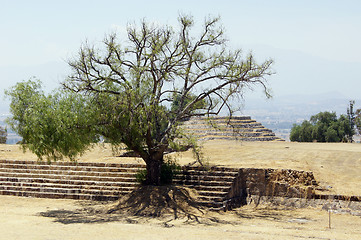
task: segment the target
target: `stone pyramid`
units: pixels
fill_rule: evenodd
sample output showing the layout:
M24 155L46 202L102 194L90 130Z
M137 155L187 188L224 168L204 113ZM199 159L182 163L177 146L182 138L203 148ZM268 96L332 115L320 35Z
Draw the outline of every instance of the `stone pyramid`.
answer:
M200 117L193 117L188 120L184 122L182 128L187 132L191 132L195 136L201 141L219 139L231 140L252 141L285 141L278 137L269 129L265 128L262 124L255 121L249 116L241 116L239 117L214 117L210 118Z

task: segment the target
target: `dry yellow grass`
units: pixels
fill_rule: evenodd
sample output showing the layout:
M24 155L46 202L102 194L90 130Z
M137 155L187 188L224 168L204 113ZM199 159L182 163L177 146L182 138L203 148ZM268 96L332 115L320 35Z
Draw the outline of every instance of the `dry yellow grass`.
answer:
M209 141L204 143L203 150L206 158L211 165L217 165L233 167L273 168L280 169L290 169L312 171L322 186L329 187L330 193L350 195L361 195L361 144L331 143L304 143L282 142L248 142L226 141ZM180 160L183 164L193 160L192 153L190 151L180 154Z

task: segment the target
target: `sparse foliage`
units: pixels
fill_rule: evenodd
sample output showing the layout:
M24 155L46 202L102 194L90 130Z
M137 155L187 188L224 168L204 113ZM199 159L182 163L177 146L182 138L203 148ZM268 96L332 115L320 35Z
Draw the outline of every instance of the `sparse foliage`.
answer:
M355 113L355 125L357 130L360 135L361 133L361 109L357 109Z
M7 138L7 129L0 126L0 144L6 144Z
M349 102L349 107L347 109L347 115L350 126L352 132L347 137L349 142L353 142L353 136L355 133L355 122L356 118L354 110L354 107L355 101L353 100Z
M179 16L179 28L176 32L170 26L154 26L143 21L140 26L130 25L127 30L128 41L120 41L116 34L110 34L104 39L102 49L85 42L80 49L78 55L68 62L73 72L63 84L63 90L47 96L42 92L37 83L31 82L18 84L7 93L12 100L11 109L14 117L9 121L11 126L23 137L27 147L40 157L59 158L63 156L73 158L101 137L115 146L125 145L141 157L147 165L146 184L159 185L161 169L164 162L164 154L170 145L176 145L183 134L178 128L179 122L192 116L205 116L216 115L224 108L230 115L240 106L233 100L242 98L244 91L258 85L262 87L267 97L270 95L266 83L266 77L272 74L271 68L272 60L268 60L260 64L256 63L252 54L243 57L241 50L230 50L227 46L223 28L219 22L219 18L207 18L198 36L191 31L194 24L192 17Z

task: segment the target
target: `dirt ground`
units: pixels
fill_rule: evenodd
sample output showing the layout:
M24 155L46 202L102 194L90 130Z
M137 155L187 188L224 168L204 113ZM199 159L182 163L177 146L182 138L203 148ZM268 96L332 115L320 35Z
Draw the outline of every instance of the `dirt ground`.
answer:
M329 226L329 217L328 212L313 208L299 209L273 209L266 206L248 206L224 213L207 213L207 221L198 223L193 220L182 219L170 221L159 219L133 217L117 218L117 216L101 215L95 213L91 214L79 214L76 209L87 207L92 203L80 201L25 198L9 196L0 196L0 239L43 240L56 240L64 239L85 240L146 239L190 239L285 239L360 239L361 233L361 217L347 214L331 214L331 230Z
M360 239L361 233L361 217L343 213L331 213L331 230L329 226L329 213L319 207L311 207L299 209L262 205L256 206L250 205L224 213L205 212L199 223L192 219L183 218L175 220L146 218L104 214L99 212L87 210L101 208L100 203L87 201L61 200L26 198L7 196L0 196L0 239L35 239L39 240L64 239L215 239ZM361 196L361 144L337 144L273 142L250 142L210 141L203 144L204 154L209 164L214 165L237 167L278 168L289 168L301 170L313 171L317 180L332 193ZM82 156L78 161L134 162L142 162L138 159L114 157L108 145L101 147L97 146L91 151ZM0 159L19 159L36 160L36 156L28 152L24 154L16 145L0 145ZM186 164L194 161L191 151L178 154L170 154L178 159L181 164Z

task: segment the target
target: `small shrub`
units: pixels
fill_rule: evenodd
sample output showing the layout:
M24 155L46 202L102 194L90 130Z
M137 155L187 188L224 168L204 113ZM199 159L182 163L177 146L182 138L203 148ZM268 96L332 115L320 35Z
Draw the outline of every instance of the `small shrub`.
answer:
M175 159L169 158L167 158L165 162L163 164L161 168L161 174L160 178L161 184L171 184L175 175L179 174L181 171L181 166L177 163Z
M143 170L138 170L138 171L135 176L136 177L136 181L142 184L144 183L146 179L147 171L146 169L141 169Z
M166 159L162 165L161 170L160 181L162 185L166 185L172 183L174 177L181 172L181 166L177 163L175 159L170 158L166 158ZM136 176L136 181L142 184L144 184L146 180L147 173L147 169L142 169L137 172L135 176Z

